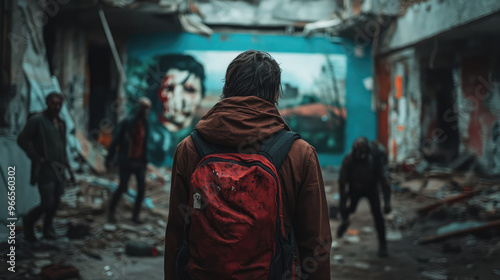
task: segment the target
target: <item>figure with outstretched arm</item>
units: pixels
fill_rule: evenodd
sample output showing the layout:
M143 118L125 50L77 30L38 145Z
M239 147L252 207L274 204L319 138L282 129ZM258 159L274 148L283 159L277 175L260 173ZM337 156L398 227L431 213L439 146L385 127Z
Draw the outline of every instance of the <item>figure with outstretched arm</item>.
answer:
M351 152L344 159L341 166L339 179L340 210L342 222L337 231L337 237L341 238L348 228L350 223L349 216L355 212L358 203L361 198L366 197L369 201L370 205L370 209L374 219L379 241L379 246L378 257L388 257L387 249L385 225L381 207L379 192L379 185L383 192L384 208L384 213L388 214L391 210L390 199L390 185L387 168L387 158L384 150L378 143L370 142L364 137L359 137L354 141Z

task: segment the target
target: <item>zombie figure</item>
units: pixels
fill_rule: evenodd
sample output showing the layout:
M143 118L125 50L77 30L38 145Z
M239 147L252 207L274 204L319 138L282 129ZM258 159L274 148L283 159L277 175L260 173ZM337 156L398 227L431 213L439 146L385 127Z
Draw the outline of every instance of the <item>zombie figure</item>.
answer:
M119 165L119 185L117 189L113 194L109 205L108 222L116 223L115 210L122 195L128 188L128 183L132 174L136 175L137 189L137 193L132 220L137 224L143 223L139 216L141 206L145 192L145 183L146 169L148 161L146 150L149 131L149 126L146 118L149 113L151 106L151 101L145 97L140 98L135 112L125 119L119 124L112 141L108 149L108 154L106 160L106 166L109 170L112 168L116 151L118 148L118 156L116 160Z
M43 237L46 239L55 239L56 236L52 226L54 217L60 202L60 198L63 193L66 180L65 176L66 170L69 171L71 182L75 184L75 179L72 171L70 168L66 152L66 127L65 123L59 116L64 99L62 95L55 92L53 92L47 95L46 100L47 109L40 113L33 114L28 120L17 140L19 145L26 153L32 161L31 180L31 184L37 184L40 195L41 203L29 211L27 215L23 218L24 234L24 238L29 242L34 242L37 240L34 232L34 225L41 215L45 213L44 220Z
M387 171L387 158L385 150L381 145L375 142L369 143L366 137L359 137L354 141L351 152L344 159L341 166L339 181L340 203L340 211L342 219L342 223L338 229L337 234L338 238L342 237L349 225L349 215L355 212L357 206L360 199L364 197L368 199L378 235L379 243L379 247L378 256L383 257L388 257L385 233L385 228L379 195L379 186L382 188L384 201L384 213L388 214L391 210L390 201L390 189Z

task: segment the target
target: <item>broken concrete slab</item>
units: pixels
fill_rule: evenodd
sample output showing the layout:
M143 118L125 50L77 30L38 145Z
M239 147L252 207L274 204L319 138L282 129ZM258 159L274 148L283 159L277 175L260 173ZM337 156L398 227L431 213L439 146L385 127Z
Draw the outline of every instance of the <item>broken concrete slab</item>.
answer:
M439 235L448 234L448 233L467 229L483 226L487 224L486 222L470 221L466 221L468 222L455 222L442 227L437 230L437 234Z
M359 236L357 235L351 235L345 234L343 238L346 243L349 244L355 244L360 242L361 240Z
M115 232L118 228L117 226L113 224L105 223L103 226L103 230L107 232Z
M333 257L333 261L339 263L345 262L344 261L344 257L341 255L334 255Z
M150 243L148 242L143 242L131 241L126 244L125 249L126 254L130 256L158 256L158 252L157 248Z
M85 248L81 248L80 251L86 255L94 259L101 260L102 260L102 257L97 253L89 249Z
M443 205L449 205L462 201L469 199L478 194L481 190L474 190L476 191L465 192L461 194L455 196L449 197L445 199L429 205L418 209L417 212L422 215L434 210Z
M370 269L370 264L365 262L355 262L350 265L351 266L355 268L363 270L367 270Z
M468 234L471 233L478 233L489 229L496 228L500 228L500 219L492 222L486 223L477 222L477 223L472 222L464 225L465 224L454 225L447 227L442 230L442 234L439 234L435 236L431 236L420 239L418 243L423 244L444 240L455 236Z
M80 277L78 269L72 265L50 265L43 268L41 274L43 279L52 280L74 279L79 279Z
M421 272L421 277L425 278L423 279L438 280L447 280L448 278L447 274L445 270L437 270L433 269L435 270L425 270Z
M87 236L91 235L90 229L90 225L86 223L82 222L72 222L68 225L67 236L68 238L73 239L82 239Z
M402 240L403 238L403 236L401 232L399 231L387 230L386 235L386 240L391 242L396 241Z
M443 253L460 253L462 252L461 243L455 240L451 240L453 241L447 241L443 244L443 248L442 249Z

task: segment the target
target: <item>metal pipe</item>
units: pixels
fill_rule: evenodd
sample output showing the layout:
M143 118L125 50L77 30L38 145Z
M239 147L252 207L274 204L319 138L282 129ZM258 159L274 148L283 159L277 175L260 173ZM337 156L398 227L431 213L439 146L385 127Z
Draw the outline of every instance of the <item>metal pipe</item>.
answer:
M113 37L106 18L101 5L99 5L99 16L101 21L109 44L114 58L115 63L119 72L121 76L122 82L126 82L127 80L124 68L119 56Z

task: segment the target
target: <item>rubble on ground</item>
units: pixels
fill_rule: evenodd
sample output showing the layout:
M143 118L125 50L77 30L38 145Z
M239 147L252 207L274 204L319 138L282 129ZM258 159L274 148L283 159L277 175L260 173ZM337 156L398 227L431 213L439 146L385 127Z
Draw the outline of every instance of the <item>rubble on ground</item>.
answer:
M351 225L349 229L359 230L358 234L346 234L340 239L334 238L334 245L331 250L331 259L333 275L352 275L366 280L366 276L394 275L395 271L404 272L399 267L401 263L412 263L416 279L494 279L500 262L500 180L482 175L471 157L462 159L452 168L438 168L430 163L407 165L403 167L393 168L391 174L393 210L385 216L386 226L386 237L388 242L389 259L381 260L376 257L377 235L367 204L362 215L359 209L351 217ZM333 237L340 223L338 212L338 193L336 182L324 182L334 188L327 196L330 212L332 233ZM364 265L357 266L352 263L362 263L369 264L369 271ZM355 219L362 220L356 225ZM413 258L413 262L404 258ZM354 243L349 239L357 239Z
M13 279L37 279L41 276L51 279L69 279L64 277L79 275L83 279L123 279L123 268L133 262L128 257L147 256L152 257L161 256L163 252L165 230L168 212L170 178L169 169L157 169L152 166L148 166L146 182L146 196L141 214L146 223L138 225L131 221L136 186L134 178L129 183L129 192L123 198L116 211L118 223L112 224L106 222L107 205L112 193L117 187L116 176L112 174L91 174L77 175L77 185L66 189L61 199L61 204L54 221L54 229L58 238L54 240L41 239L42 219L36 225L38 241L32 244L23 241L22 227L18 227L17 235L18 241L16 253L19 257L16 263L18 271Z

